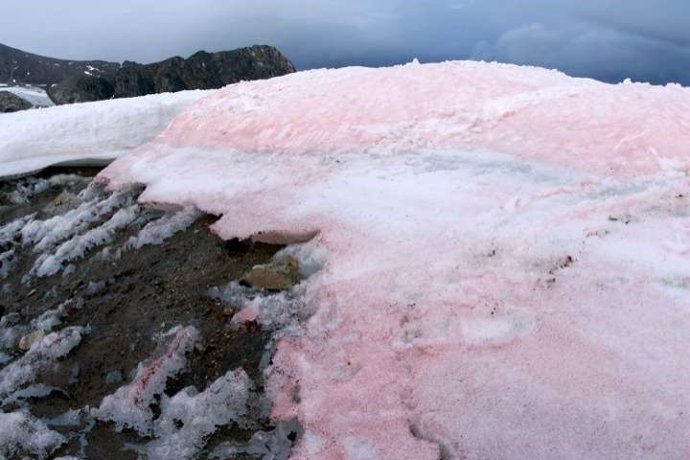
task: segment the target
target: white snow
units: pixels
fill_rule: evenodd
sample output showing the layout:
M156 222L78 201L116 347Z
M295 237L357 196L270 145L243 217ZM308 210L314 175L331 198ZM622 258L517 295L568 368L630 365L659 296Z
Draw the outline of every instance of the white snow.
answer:
M134 98L103 101L52 107L44 110L26 111L2 115L0 123L0 177L32 172L55 164L103 164L154 138L180 112L194 102L214 91L184 91L172 94L161 94Z

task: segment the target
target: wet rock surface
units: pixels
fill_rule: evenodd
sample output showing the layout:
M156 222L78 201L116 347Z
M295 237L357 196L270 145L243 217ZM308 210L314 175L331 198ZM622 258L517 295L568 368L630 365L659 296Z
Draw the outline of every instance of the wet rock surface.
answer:
M5 446L0 448L0 454L10 458L75 456L79 458L285 458L300 432L297 422L276 425L269 419L270 403L263 394L264 370L269 363L279 326L231 321L241 304L211 293L230 283L236 294L245 288L254 298L261 293L239 286L239 280L267 266L284 278L266 287L273 291L291 289L298 281L297 262L288 257L278 264L270 261L281 247L248 242L222 241L207 229L216 218L187 209L174 212L145 208L136 203L140 188L111 193L90 181L91 170L76 170L64 175L49 171L37 176L0 183L0 379L8 383L0 391L0 416L6 418ZM45 434L42 447L22 440L21 427L31 423ZM130 420L142 416L144 431ZM108 412L106 401L114 403Z

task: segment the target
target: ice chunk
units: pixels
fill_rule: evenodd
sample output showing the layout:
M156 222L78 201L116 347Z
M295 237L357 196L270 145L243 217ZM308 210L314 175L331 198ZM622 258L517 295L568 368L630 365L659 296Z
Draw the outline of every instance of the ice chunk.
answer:
M210 384L206 390L197 394L193 387L185 388L171 398L163 396L161 402L161 417L155 421L153 434L156 439L146 445L146 458L153 460L182 460L192 458L203 447L208 436L216 431L218 427L234 423L242 426L248 409L248 402L253 385L246 373L241 368L227 373Z
M178 232L186 229L202 214L193 207L185 207L183 210L168 214L160 218L149 223L141 229L137 235L130 238L125 245L125 249L138 249L146 245L157 245L162 243Z
M44 423L24 412L12 412L10 413L0 413L0 457L12 458L21 454L31 454L40 459L46 458L60 446L66 442L66 438L60 434L49 429Z
M41 340L33 344L29 350L20 358L0 370L0 400L4 400L9 395L20 388L24 384L32 382L38 372L45 368L58 359L67 355L73 348L79 344L82 338L88 331L83 327L72 326L47 335Z
M10 313L3 316L0 320L0 349L5 350L11 350L16 348L20 339L29 331L29 327L27 325L19 324L21 317L18 313Z
M247 321L256 321L269 329L281 329L283 333L295 332L298 328L300 322L306 320L314 311L313 306L307 305L304 301L305 287L300 285L295 286L290 290L266 295L262 290L245 287L234 281L223 286L212 288L209 292L210 296L221 300L228 305L241 308L240 312L233 317L232 322L238 324Z

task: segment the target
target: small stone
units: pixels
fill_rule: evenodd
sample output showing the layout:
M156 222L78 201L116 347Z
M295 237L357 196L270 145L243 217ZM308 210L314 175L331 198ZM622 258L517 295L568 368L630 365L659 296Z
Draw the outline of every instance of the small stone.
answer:
M300 276L298 262L293 256L287 256L280 262L254 266L253 268L242 277L241 281L246 284L252 287L265 289L273 291L279 291L288 289L292 287L300 281Z
M23 336L20 340L18 346L20 350L25 351L29 350L33 344L41 340L45 337L45 333L41 330L37 330Z

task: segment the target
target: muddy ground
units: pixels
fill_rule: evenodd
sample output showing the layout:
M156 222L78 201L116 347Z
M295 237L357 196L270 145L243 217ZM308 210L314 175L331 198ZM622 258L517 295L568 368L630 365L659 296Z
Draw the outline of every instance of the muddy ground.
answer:
M16 245L12 268L5 279L1 279L0 314L18 324L27 324L42 313L59 305L66 305L60 328L72 325L89 327L90 331L73 351L38 376L34 381L56 388L46 397L33 398L1 408L5 412L19 409L21 405L41 420L49 420L69 410L98 406L103 398L128 381L139 363L154 355L158 346L154 337L177 325L197 327L202 339L187 356L187 365L181 373L168 381L165 392L171 395L190 384L201 390L229 370L242 367L252 380L259 398L263 390L263 368L270 358L272 346L271 331L252 322L232 327L229 321L238 308L209 296L209 289L241 278L251 267L268 262L281 247L240 241L224 242L207 229L216 217L203 214L189 227L157 245L147 245L135 250L123 250L117 260L96 257L102 246L89 249L85 257L70 262L68 268L46 277L29 276L38 254L29 246ZM73 198L89 184L94 169L47 170L38 176L0 182L0 227L35 212L35 219L45 219L76 207ZM138 455L131 447L148 441L127 428L119 433L111 423L89 420L77 426L48 426L68 437L69 442L52 454L51 458L70 455L95 459L135 459ZM271 431L275 428L264 410L255 409L249 427L224 426L207 439L206 446L195 458L206 458L216 445L224 441L247 442L256 431ZM142 208L136 220L116 234L107 247L119 248L148 223L163 216L165 211ZM24 352L17 347L3 352L15 360ZM70 174L52 185L43 182L57 175ZM287 431L290 443L297 439L297 429ZM96 226L112 216L112 211L91 225ZM141 189L133 189L129 198L133 203ZM17 190L35 190L18 195ZM106 191L99 190L103 197L109 196ZM241 455L233 458L258 458Z

